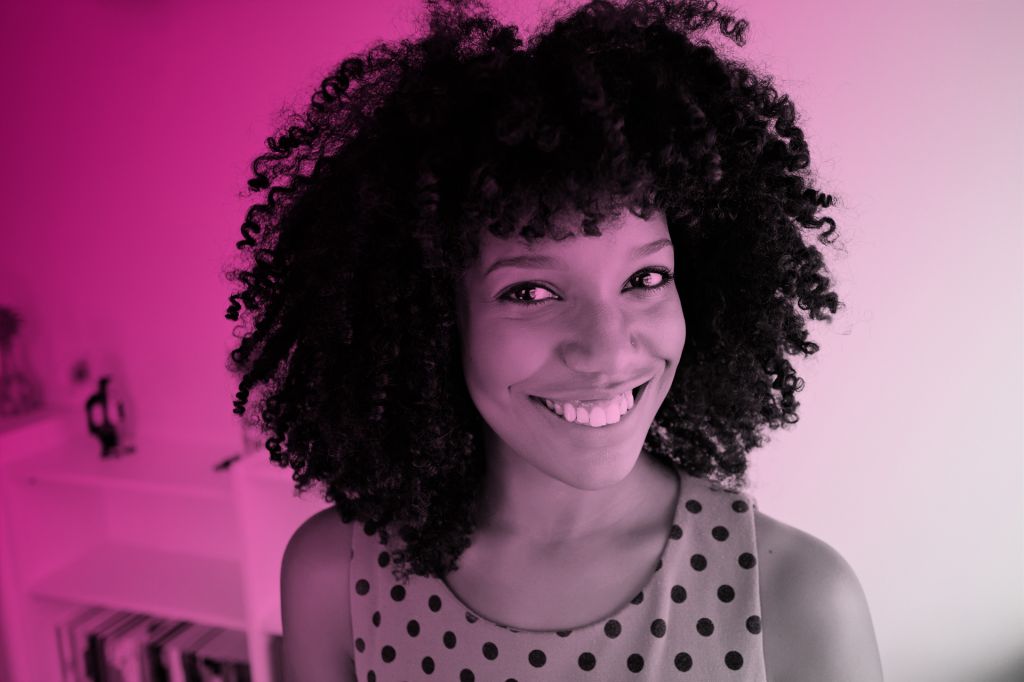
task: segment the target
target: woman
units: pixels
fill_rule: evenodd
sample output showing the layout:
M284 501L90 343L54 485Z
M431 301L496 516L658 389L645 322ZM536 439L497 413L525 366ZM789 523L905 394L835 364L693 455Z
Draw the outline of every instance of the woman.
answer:
M429 2L429 25L419 39L379 45L338 65L301 116L254 163L253 191L267 190L267 201L250 209L239 245L248 258L227 316L236 320L245 306L248 329L231 358L241 380L235 411L242 413L254 390L273 461L293 468L299 490L321 482L332 507L306 521L288 544L281 571L285 664L288 680L517 679L881 680L879 658L866 601L850 566L824 542L762 514L745 490L748 452L764 443L764 429L795 423L801 381L785 356L815 353L804 319L829 319L839 305L820 252L802 233L829 245L836 223L817 214L833 202L811 184L808 150L791 101L748 67L725 59L696 36L712 24L740 46L747 24L709 2L592 2L540 30L525 48L514 27L501 25L477 2Z

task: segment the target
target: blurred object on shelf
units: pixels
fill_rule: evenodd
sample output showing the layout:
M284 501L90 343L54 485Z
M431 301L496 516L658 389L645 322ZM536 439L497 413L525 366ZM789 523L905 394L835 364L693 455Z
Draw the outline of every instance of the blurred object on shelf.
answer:
M42 390L39 382L31 374L26 360L16 339L21 319L11 308L0 306L0 416L12 416L21 415L37 410L43 406Z
M87 399L85 406L90 432L99 439L102 447L101 454L103 458L133 453L136 449L131 440L134 435L130 426L131 408L126 405L127 399L116 387L110 376L104 376L99 379L98 391Z
M61 663L62 679L66 682L87 682L98 679L125 682L147 680L194 680L198 682L249 682L252 677L248 655L246 634L241 631L131 611L117 610L100 606L84 605L75 611L70 612L54 625L56 647Z

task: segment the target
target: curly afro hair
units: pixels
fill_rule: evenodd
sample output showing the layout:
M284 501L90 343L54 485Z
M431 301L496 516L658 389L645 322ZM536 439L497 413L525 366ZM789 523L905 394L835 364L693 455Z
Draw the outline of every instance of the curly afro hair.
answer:
M562 17L550 17L525 45L514 26L501 24L476 0L425 0L429 11L418 39L379 43L343 61L324 79L305 112L291 113L254 164L248 192L262 194L241 225L240 261L227 275L242 286L231 297L227 317L245 326L228 365L241 378L234 411L243 415L250 397L259 414L247 418L265 434L271 461L291 469L298 492L318 483L345 522L360 520L366 533L403 540L391 550L396 580L411 574L445 576L471 542L485 467L482 420L468 393L460 360L455 293L459 277L478 255L481 229L501 238L564 239L551 216L566 208L583 215L582 234L599 235L598 224L624 208L645 219L656 210L664 213L674 245L678 289L686 311L687 337L678 374L648 433L643 449L668 463L734 491L746 487L747 452L764 444L765 431L797 422L796 392L804 387L786 355L816 353L805 326L806 318L830 321L839 304L821 254L802 234L813 229L822 245L834 243L835 221L817 214L835 202L811 185L809 151L790 98L777 92L771 78L723 56L697 34L712 26L741 47L748 24L708 1L591 2Z

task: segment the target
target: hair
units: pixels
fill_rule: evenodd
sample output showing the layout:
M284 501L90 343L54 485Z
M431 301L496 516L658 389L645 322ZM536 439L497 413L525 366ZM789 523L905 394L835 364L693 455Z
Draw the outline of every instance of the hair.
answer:
M525 46L515 26L500 24L478 0L425 0L430 13L418 39L378 43L338 64L322 82L305 111L291 113L252 165L249 193L261 196L246 214L237 248L245 261L227 275L242 286L230 298L227 319L245 322L228 367L240 377L234 412L242 415L251 399L259 414L248 417L264 434L272 462L291 469L299 493L317 483L346 523L356 519L386 544L397 533L404 545L392 550L395 576L448 574L471 541L484 473L483 422L465 387L456 319L456 285L479 251L481 229L505 239L562 239L569 235L550 218L566 207L584 216L578 232L598 236L600 223L625 208L644 219L663 211L675 247L676 284L687 316L687 339L676 378L646 437L644 451L734 492L746 486L747 452L765 443L765 431L795 423L802 382L786 356L817 353L804 319L830 320L839 303L820 251L802 237L811 230L822 245L835 242L835 220L817 215L835 202L812 185L808 147L789 96L778 94L771 78L723 56L697 34L711 26L742 47L748 23L707 1L592 2L558 19L549 16Z

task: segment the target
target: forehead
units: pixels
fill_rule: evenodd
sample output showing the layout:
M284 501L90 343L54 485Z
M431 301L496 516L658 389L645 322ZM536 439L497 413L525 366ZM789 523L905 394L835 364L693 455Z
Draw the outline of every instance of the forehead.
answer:
M655 211L647 221L627 211L623 212L599 224L601 236L591 236L580 233L581 220L574 222L564 222L559 226L567 228L572 235L559 241L547 238L528 243L522 238L501 238L491 234L489 230L483 230L480 235L480 253L476 265L484 273L500 259L522 255L543 255L569 257L574 255L584 259L597 255L618 254L628 257L641 247L663 240L672 241L663 213ZM562 217L561 221L570 221L574 219Z

